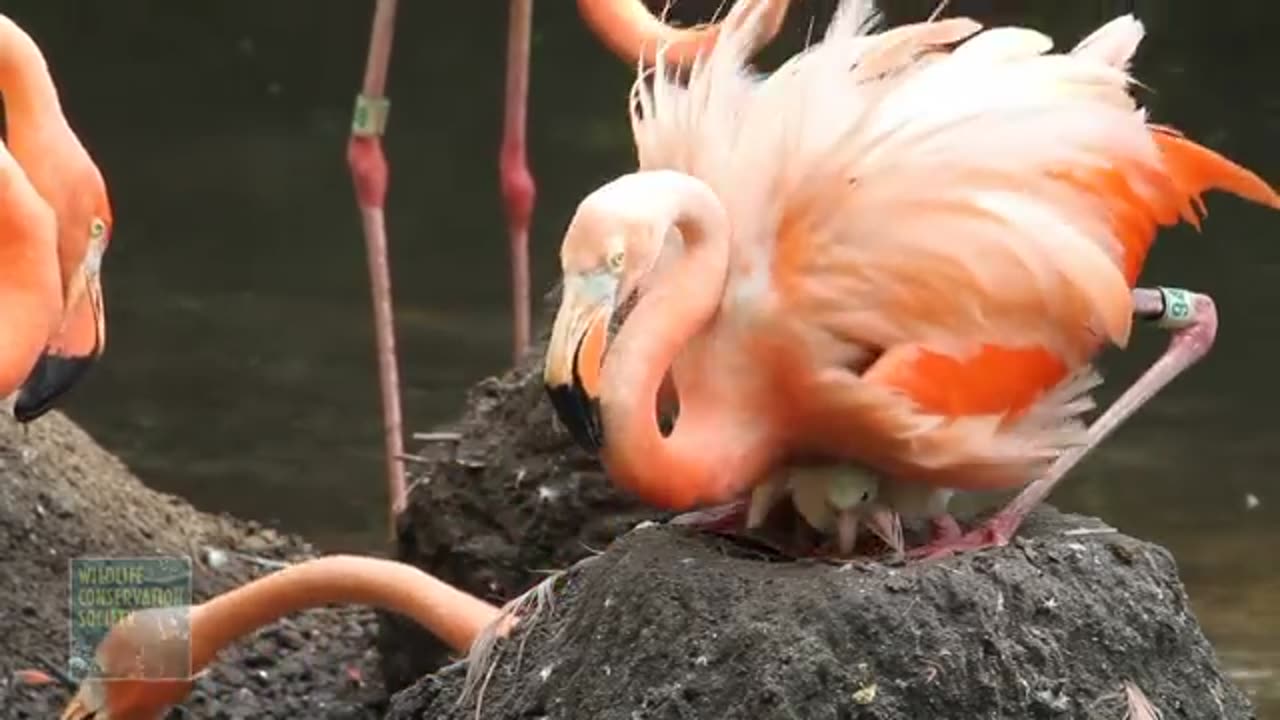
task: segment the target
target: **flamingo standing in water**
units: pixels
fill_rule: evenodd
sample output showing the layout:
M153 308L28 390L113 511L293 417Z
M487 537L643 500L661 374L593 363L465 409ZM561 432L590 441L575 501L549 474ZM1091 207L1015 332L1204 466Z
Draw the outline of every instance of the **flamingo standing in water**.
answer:
M1277 209L1280 196L1256 175L1170 129L1150 124L1130 94L1126 66L1144 31L1132 16L1116 18L1070 54L1051 53L1052 40L1033 30L1013 27L985 30L973 19L952 17L863 35L875 11L867 0L843 0L824 39L762 79L744 67L761 12L723 28L719 42L693 67L683 86L659 68L633 86L631 116L640 167L587 195L569 225L561 250L563 293L546 358L545 379L556 411L582 445L597 451L614 482L652 504L679 510L733 503L735 519L762 515L740 499L762 486L785 483L788 463L815 461L859 468L894 503L942 516L949 491L1024 488L1008 506L967 535L952 523L913 556L927 557L1006 544L1028 513L1081 457L1169 381L1208 352L1216 331L1216 312L1209 296L1178 289L1133 287L1159 226L1200 221L1202 192L1219 188ZM1081 419L1097 381L1090 364L1105 344L1126 345L1134 316L1172 330L1174 339L1162 358L1087 429ZM832 485L826 509L848 529L876 494L851 492L843 481ZM680 412L669 435L660 432L653 409L669 368ZM610 343L610 316L638 288L640 297Z
M44 414L81 379L105 348L105 315L100 280L100 265L111 236L112 214L103 176L65 119L46 60L34 40L10 18L0 14L0 92L3 96L9 148L37 191L52 208L57 220L57 254L61 277L63 315L32 372L19 391L14 407L15 418L28 423Z

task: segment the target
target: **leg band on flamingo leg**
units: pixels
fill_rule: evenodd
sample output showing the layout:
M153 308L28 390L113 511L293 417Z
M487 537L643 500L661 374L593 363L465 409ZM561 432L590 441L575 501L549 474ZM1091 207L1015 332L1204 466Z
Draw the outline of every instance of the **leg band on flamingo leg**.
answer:
M1046 476L1026 487L1008 506L989 521L995 534L1004 536L1002 544L1010 539L1027 513L1047 497L1056 484L1095 447L1177 376L1206 355L1216 337L1217 315L1213 300L1207 296L1180 289L1160 287L1153 290L1140 288L1134 291L1135 313L1161 327L1173 329L1171 340L1163 355L1136 381L1090 426L1085 444L1064 454L1050 468ZM1160 300L1159 311L1152 312L1143 306L1152 293L1157 293Z
M1027 514L1048 496L1057 483L1095 447L1177 376L1206 355L1216 338L1217 316L1215 305L1209 296L1175 288L1139 289L1132 291L1135 316L1173 330L1169 345L1161 357L1102 414L1089 428L1085 443L1063 454L1052 464L1043 477L1029 484L1004 508L975 530L952 543L932 543L911 553L912 558L922 559L944 556L953 552L1002 546L1008 543Z
M386 130L390 107L390 100L385 97L370 97L363 94L357 94L353 111L351 133L361 137L380 137L384 135Z
M1157 287L1156 291L1160 294L1161 304L1160 314L1153 322L1159 327L1171 330L1177 330L1195 325L1197 321L1195 294L1180 288Z

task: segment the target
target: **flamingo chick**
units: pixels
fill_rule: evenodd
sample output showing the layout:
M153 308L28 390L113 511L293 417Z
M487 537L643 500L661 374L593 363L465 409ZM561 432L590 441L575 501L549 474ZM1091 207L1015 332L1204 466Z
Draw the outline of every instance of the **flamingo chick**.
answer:
M1133 287L1159 226L1201 221L1200 194L1218 188L1277 209L1280 195L1250 171L1164 127L1151 125L1131 95L1127 65L1143 29L1133 16L1118 17L1089 52L1053 53L1050 38L1022 27L987 30L970 18L949 18L864 34L875 14L872 2L843 0L824 38L763 79L747 71L746 61L760 13L723 29L716 44L691 70L683 86L659 67L632 86L631 119L640 167L584 197L566 232L561 251L564 288L543 373L557 413L582 444L598 452L612 481L653 505L682 510L737 501L797 457L868 467L883 481L921 486L926 491L1025 489L1007 508L969 535L951 533L919 551L918 557L1006 544L1024 516L1083 455L1164 385L1207 352L1217 325L1211 299L1182 289ZM1175 330L1171 350L1089 428L1082 421L1096 377L1090 366L1105 345L1126 346L1135 316ZM610 342L605 323L640 266L629 259L636 246L644 259L669 242L678 245L678 260L654 279ZM655 399L668 368L679 400L679 418L667 435L655 423Z
M855 548L860 521L864 514L880 506L876 502L880 489L880 477L857 465L794 466L786 472L787 489L796 510L812 528L824 534L835 535L835 555L849 556ZM884 532L884 528L893 527L898 519L890 513L889 523L883 522L879 513L873 516L882 521L871 524L873 531L895 550L901 550L901 543L892 531ZM761 488L770 487L770 482L756 487L750 511L759 508ZM752 528L759 513L749 512L747 526Z
M63 314L28 380L22 385L13 409L17 420L27 423L40 417L77 384L105 349L105 314L100 279L101 262L111 236L112 213L103 176L62 113L58 93L43 54L31 36L7 16L0 14L0 92L3 96L8 142L13 154L40 195L53 209L57 222L57 253L61 276Z
M94 656L102 674L85 679L61 715L61 720L157 720L189 694L196 674L208 666L225 646L287 614L337 603L360 603L399 613L417 622L458 653L466 653L480 633L503 617L500 609L404 563L366 557L338 555L309 560L268 575L195 606L144 609L131 614L115 625L97 648ZM507 620L498 631L505 633L514 621Z
M916 483L892 482L865 468L851 465L829 464L827 465L790 468L787 473L788 489L795 509L811 528L835 538L834 556L848 556L853 553L861 523L865 521L867 528L898 556L905 551L902 518L924 518L929 519L935 541L959 538L961 530L946 508L954 492ZM755 510L757 497L768 483L754 490L751 510ZM750 511L747 526L752 527Z

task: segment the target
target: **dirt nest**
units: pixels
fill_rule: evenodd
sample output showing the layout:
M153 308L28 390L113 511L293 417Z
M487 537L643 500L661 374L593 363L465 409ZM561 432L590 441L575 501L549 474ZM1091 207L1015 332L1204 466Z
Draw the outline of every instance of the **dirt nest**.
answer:
M25 431L5 415L0 421L0 627L6 633L0 656L0 714L5 718L55 718L70 693L58 686L29 687L14 680L14 671L41 666L44 659L65 667L68 654L68 561L77 556L187 555L195 558L193 588L197 602L272 570L268 563L247 560L236 552L270 561L293 561L316 555L308 544L251 523L200 513L182 500L146 489L122 464L64 416L54 412ZM224 652L211 673L201 679L185 707L193 718L381 718L386 695L379 678L373 640L377 618L368 610L339 609L310 611L278 622ZM230 558L215 571L202 563L210 547Z
M481 381L470 390L465 413L457 424L439 429L444 438L425 442L415 452L420 459L413 471L409 503L398 524L396 556L478 596L501 605L541 581L548 572L564 568L602 548L642 521L670 517L617 492L604 476L596 459L578 448L557 425L544 392L541 374L542 350L539 346L509 373ZM380 613L379 647L386 684L394 692L451 661L448 648L407 620L389 613Z
M1125 717L1124 682L1140 687L1166 718L1243 720L1256 717L1244 695L1225 678L1190 609L1171 554L1158 546L1118 534L1091 519L1040 509L1016 542L1006 549L904 567L783 562L725 539L668 526L651 526L628 533L601 555L582 562L556 582L554 606L536 624L501 643L479 715L474 701L458 703L466 669L454 665L393 697L388 720L511 719L520 718L613 720L751 718L828 718L875 720L1070 718L1120 720Z

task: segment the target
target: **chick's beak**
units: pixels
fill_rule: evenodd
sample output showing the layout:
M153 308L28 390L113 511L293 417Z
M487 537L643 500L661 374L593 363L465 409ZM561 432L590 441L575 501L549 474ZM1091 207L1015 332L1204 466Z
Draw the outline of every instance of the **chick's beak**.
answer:
M887 507L878 504L867 513L868 525L869 529L893 551L895 555L901 555L905 549L902 524L900 515Z
M44 415L81 380L103 352L105 345L105 318L102 292L98 274L83 271L77 275L78 281L69 294L67 309L61 328L43 352L29 376L19 389L13 410L15 418L22 423L30 422Z
M612 310L612 293L587 291L580 282L566 282L564 295L553 326L544 366L544 382L548 396L559 419L566 427L576 443L589 452L597 452L605 445L599 405L599 378Z

